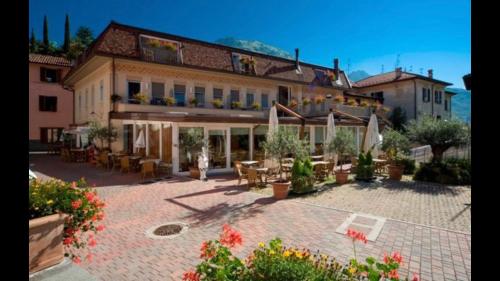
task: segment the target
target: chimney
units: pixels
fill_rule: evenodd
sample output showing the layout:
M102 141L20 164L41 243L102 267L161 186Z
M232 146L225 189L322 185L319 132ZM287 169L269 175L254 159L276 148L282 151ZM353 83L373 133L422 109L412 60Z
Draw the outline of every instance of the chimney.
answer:
M339 62L338 58L334 58L334 62L333 60L334 65L334 69L335 79L339 79Z
M397 67L395 70L396 78L397 79L401 77L402 73L402 69L401 67Z
M295 64L296 70L299 70L299 50L297 47L295 50Z
M432 79L433 77L433 71L434 70L430 69L428 71L428 77Z

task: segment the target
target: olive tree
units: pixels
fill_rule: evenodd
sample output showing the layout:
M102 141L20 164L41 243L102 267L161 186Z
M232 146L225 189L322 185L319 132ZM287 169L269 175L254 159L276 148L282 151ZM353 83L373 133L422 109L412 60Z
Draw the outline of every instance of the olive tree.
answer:
M470 138L470 133L469 129L465 123L455 118L450 120L436 119L429 116L425 116L418 121L412 120L407 127L407 134L410 140L423 145L430 145L433 155L432 162L441 162L443 153L448 149L452 147L456 147L467 144Z
M331 142L327 144L327 148L328 152L339 154L340 170L342 173L343 156L352 156L356 151L354 134L349 129L345 128L338 128L335 137Z

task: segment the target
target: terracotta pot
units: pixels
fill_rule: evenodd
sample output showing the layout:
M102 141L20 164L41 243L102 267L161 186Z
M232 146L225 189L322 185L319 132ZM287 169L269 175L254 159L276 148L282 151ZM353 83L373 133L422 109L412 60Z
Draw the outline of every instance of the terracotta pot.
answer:
M30 220L29 221L29 270L30 274L60 263L64 260L63 236L64 224L64 219L68 216L64 214L56 214Z
M291 183L289 181L287 182L274 182L272 183L273 189L273 194L276 200L277 198L278 200L287 198L289 189L289 187Z
M341 171L336 171L335 174L336 183L341 184L341 185L347 183L348 181L348 179L349 173L345 171L339 172Z
M114 112L118 112L118 107L119 103L118 102L114 102L113 105L113 110Z
M401 180L404 169L404 166L402 165L388 165L388 168L389 178L393 180Z
M200 170L197 168L193 167L189 167L190 177L197 179L200 179Z

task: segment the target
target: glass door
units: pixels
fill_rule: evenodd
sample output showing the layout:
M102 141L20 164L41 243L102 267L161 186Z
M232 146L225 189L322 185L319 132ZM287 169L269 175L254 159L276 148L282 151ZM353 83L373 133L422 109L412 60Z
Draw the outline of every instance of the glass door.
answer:
M223 129L208 129L209 156L208 154L209 160L209 169L222 169L226 168L226 163L227 157L226 152L227 130Z

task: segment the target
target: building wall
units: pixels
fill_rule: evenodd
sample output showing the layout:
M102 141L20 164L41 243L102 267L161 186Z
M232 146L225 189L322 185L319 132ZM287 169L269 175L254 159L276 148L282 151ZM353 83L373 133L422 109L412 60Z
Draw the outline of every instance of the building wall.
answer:
M73 98L72 92L64 89L60 83L52 83L40 81L40 68L42 67L54 69L62 69L61 78L70 70L66 67L29 63L29 141L40 141L40 128L45 127L56 127L69 128L69 124L72 124L73 112L72 104ZM39 96L53 96L57 97L57 112L43 112L39 110Z
M445 86L440 84L436 84L428 81L421 80L417 80L417 113L419 117L426 115L430 115L434 117L441 116L441 118L447 118L451 117L451 111L445 111L445 107L444 103L447 95L445 93ZM431 90L430 102L423 102L423 87ZM435 103L435 91L442 91L442 100L441 104ZM449 98L451 104L451 97L447 97Z

